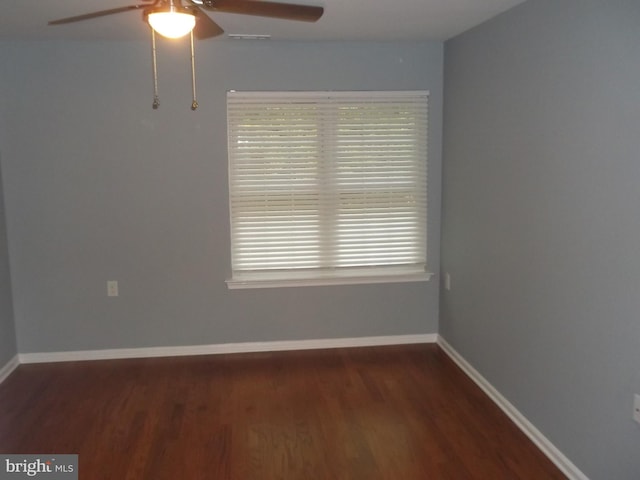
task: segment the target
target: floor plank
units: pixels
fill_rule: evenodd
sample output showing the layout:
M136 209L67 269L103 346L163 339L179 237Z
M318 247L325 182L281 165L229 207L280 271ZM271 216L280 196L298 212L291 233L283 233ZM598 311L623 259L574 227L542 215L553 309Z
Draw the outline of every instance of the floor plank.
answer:
M165 479L289 480L536 479L565 479L557 469L435 344L287 352L20 365L0 387L0 453L79 453L81 478L118 480Z

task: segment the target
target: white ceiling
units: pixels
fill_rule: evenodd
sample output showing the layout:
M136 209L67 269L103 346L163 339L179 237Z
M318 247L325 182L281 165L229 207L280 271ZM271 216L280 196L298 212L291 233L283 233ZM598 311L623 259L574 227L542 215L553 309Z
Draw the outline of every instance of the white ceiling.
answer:
M316 23L308 23L232 14L212 13L211 17L224 29L226 34L267 34L278 40L358 40L381 41L406 40L446 40L524 1L520 0L277 0L286 3L295 3L324 6L325 10L323 17ZM139 3L134 0L0 0L2 11L0 18L0 39L40 40L46 39L101 40L128 40L148 38L148 29L143 26L141 11L131 11L72 24L47 26L47 21L101 10ZM219 41L226 37L219 37L208 41Z

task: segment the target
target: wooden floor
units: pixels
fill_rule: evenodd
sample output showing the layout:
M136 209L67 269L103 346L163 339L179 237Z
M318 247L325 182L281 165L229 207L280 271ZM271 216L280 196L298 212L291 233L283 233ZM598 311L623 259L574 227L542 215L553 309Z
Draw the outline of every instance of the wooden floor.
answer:
M0 453L79 453L80 480L118 480L270 480L280 479L321 480L529 479L546 480L565 478L435 344L290 352L22 365L0 386Z

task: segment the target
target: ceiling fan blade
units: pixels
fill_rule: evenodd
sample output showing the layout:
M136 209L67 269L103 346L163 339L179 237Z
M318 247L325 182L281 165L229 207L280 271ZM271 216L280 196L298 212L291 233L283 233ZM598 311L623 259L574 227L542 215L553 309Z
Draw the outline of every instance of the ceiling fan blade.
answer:
M316 22L323 14L325 8L315 6L291 4L258 0L203 0L203 7L209 10L223 12L269 17L310 22Z
M110 9L86 14L55 20L48 22L48 25L55 25L71 23L95 18L128 11L141 9L150 7L148 4L142 4L138 5L134 5Z
M196 7L197 14L196 19L196 24L193 31L196 38L200 39L204 39L213 37L218 36L224 33L224 30L216 23L203 11L199 8Z

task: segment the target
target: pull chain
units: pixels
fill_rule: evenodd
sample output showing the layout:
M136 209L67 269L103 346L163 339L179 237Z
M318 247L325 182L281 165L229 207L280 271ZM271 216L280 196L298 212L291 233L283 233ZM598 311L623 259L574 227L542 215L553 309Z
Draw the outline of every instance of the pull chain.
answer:
M158 109L159 105L160 105L158 93L157 57L156 52L156 40L155 31L152 27L152 64L153 70L154 90L153 109ZM191 65L192 87L192 103L191 108L194 112L199 106L196 97L195 63L195 52L193 30L190 33L191 57Z
M155 30L151 27L152 35L152 63L153 69L154 91L154 98L152 106L153 109L158 109L159 105L160 105L158 93L158 79L157 72L156 49L156 43Z
M196 91L195 68L195 59L194 40L193 29L190 33L191 47L191 64L192 86L192 103L191 108L194 112L198 108L198 104L196 98Z

